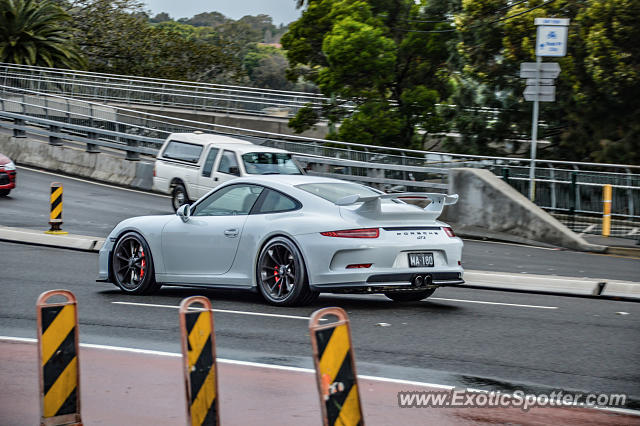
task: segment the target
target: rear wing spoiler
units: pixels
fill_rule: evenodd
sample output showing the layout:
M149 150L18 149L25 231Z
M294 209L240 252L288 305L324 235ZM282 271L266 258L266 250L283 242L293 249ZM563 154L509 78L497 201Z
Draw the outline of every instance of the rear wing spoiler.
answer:
M451 195L436 193L404 192L406 193L383 194L368 196L360 196L356 194L340 198L334 203L339 206L346 206L358 203L363 203L362 206L354 211L358 213L369 213L381 211L381 200L386 199L423 199L428 198L431 202L422 210L427 213L431 213L434 217L438 217L441 213L445 205L451 205L456 204L459 198L457 194Z

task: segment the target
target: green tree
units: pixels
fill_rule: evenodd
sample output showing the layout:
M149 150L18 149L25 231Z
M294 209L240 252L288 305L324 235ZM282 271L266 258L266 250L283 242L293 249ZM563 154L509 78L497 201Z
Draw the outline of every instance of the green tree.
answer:
M286 77L286 71L288 67L288 62L284 50L275 46L258 43L253 43L249 49L243 60L243 66L251 82L254 86L279 90L297 90L304 91L313 89L288 80Z
M457 48L460 73L452 75L456 82L456 92L450 101L458 107L450 112L452 125L463 135L460 142L450 144L453 149L472 153L500 152L505 140L517 142L530 137L531 103L523 100L524 83L518 76L520 62L535 61L535 35L534 17L556 17L571 18L567 57L545 59L559 62L562 70L556 82L556 103L541 103L540 137L552 141L539 152L542 157L581 161L618 162L640 163L640 45L636 42L640 36L640 0L592 0L588 1L558 0L553 2L531 1L509 5L497 0L463 0L461 12L455 17L461 38ZM486 108L493 108L493 112L486 114Z
M179 22L186 24L192 25L198 27L206 26L215 28L229 21L229 19L222 14L218 12L205 12L193 16L192 18L183 18L179 19Z
M172 21L152 25L142 12L142 4L132 0L77 0L71 9L76 25L78 39L89 60L89 68L94 71L172 79L217 82L236 82L243 76L241 62L225 51L225 48L212 39L213 29L205 27L197 27Z
M160 23L164 22L173 21L169 14L165 12L163 12L156 14L152 19L151 17L150 22L155 23Z
M0 61L20 64L55 67L72 68L83 68L85 64L84 59L78 47L71 38L73 34L69 29L67 24L71 17L59 6L49 1L38 2L33 0L0 0Z
M290 25L289 30L281 39L291 65L288 75L292 80L303 74L314 83L329 97L346 100L349 104L341 104L339 100L323 108L323 116L342 125L330 138L402 147L422 146L430 133L442 130L442 123L437 117L435 104L440 100L448 97L450 89L447 66L448 55L447 43L454 35L447 32L430 32L451 28L446 19L449 2L400 0L394 2L383 0L309 0L301 18ZM319 116L304 109L291 123L299 132L311 126ZM437 23L426 17L438 15Z

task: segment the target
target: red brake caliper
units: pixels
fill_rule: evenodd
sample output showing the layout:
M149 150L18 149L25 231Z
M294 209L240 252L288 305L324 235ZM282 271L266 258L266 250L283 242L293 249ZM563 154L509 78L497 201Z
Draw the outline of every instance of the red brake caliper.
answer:
M140 275L140 279L142 280L144 276L146 264L144 252L144 251L141 247L141 254L142 258Z
M280 288L281 284L279 283L280 279L279 273L278 270L278 266L275 266L275 283L278 284L278 288Z

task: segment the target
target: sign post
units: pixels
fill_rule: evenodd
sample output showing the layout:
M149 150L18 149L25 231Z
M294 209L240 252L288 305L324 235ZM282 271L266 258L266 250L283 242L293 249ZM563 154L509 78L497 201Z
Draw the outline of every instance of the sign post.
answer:
M520 78L527 78L527 87L524 92L525 100L534 102L532 120L531 143L531 157L529 178L530 182L529 191L529 197L531 201L535 201L535 166L537 143L537 127L539 115L539 102L555 102L555 86L548 80L556 78L561 68L557 63L542 63L542 56L561 57L566 55L569 19L547 18L536 18L534 22L537 27L536 52L536 63L522 63ZM536 66L533 70L531 65Z
M541 60L541 56L537 56L536 65L536 80L532 121L531 142L531 151L530 173L529 197L532 202L535 202L535 166L537 143L537 127L539 115L539 97Z

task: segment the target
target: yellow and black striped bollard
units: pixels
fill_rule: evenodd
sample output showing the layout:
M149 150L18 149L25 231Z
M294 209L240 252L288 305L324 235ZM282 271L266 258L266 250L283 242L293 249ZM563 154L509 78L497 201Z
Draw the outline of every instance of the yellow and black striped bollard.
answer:
M609 237L611 232L611 219L612 197L612 186L609 184L605 184L603 187L603 208L602 231L602 236Z
M80 386L78 350L77 302L75 296L67 290L53 290L41 294L37 301L38 352L41 418L41 425L81 425L80 404ZM47 301L55 296L64 297L67 301L51 303Z
M202 296L194 296L183 300L179 310L182 341L182 348L187 399L187 412L188 424L193 426L210 425L219 425L219 415L217 373L213 311L209 299ZM189 308L195 304L199 304L202 306Z
M62 183L56 182L51 183L50 208L50 229L44 233L51 234L68 234L68 232L62 231L61 227L62 223L63 195L63 188Z
M365 425L362 412L357 380L357 376L348 316L343 309L334 307L318 310L312 315L309 325L313 351L313 355L324 426L340 425L347 426ZM320 321L327 316L335 316L338 320L332 323L320 325Z

